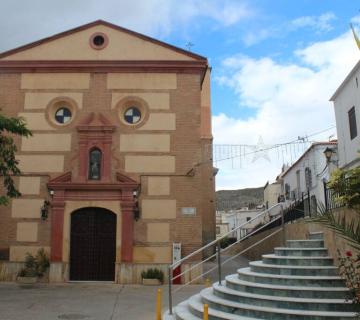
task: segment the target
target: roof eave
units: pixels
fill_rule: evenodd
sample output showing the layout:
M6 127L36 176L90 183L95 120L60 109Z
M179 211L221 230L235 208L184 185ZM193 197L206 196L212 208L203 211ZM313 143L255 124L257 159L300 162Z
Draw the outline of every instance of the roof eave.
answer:
M27 50L45 43L50 42L55 40L86 29L99 25L103 25L119 31L125 32L134 36L161 46L185 55L197 60L206 61L207 63L207 58L202 56L183 49L161 41L142 34L119 26L106 21L101 20L98 20L85 24L51 36L44 38L28 44L0 53L0 59L1 59L16 53Z
M333 94L329 100L333 102L342 90L346 84L358 69L359 69L360 65L360 59L357 63L346 77L341 84L336 90L334 94Z

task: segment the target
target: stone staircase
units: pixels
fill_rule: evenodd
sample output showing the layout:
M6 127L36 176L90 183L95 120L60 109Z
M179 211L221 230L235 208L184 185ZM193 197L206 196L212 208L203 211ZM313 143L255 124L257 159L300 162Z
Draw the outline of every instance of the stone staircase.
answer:
M345 299L349 293L342 280L338 275L338 271L324 246L323 233L311 233L308 240L287 240L287 247L276 247L273 254L263 255L263 260L251 262L249 267L237 270L237 274L227 276L220 286L217 281L211 288L203 289L199 294L191 297L174 308L173 317L167 316L163 319L192 320L203 319L203 304L209 304L209 319L249 320L260 319L277 319L286 320L301 319L322 320L329 319L334 320L357 319L358 307Z

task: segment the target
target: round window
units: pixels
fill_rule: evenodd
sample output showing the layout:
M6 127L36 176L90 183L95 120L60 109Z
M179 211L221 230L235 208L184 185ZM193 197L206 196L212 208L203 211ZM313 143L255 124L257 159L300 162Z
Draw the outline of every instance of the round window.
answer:
M124 114L124 119L127 123L131 124L135 124L138 123L141 119L141 113L139 109L135 107L131 107L127 109Z
M99 50L104 49L108 44L109 40L106 34L100 32L96 32L90 37L89 42L90 46L94 49Z
M65 107L61 107L56 111L55 115L55 119L57 123L61 124L65 124L71 120L72 116L72 114L69 108Z
M102 35L98 35L94 37L93 40L93 44L96 46L102 46L105 42L105 40L103 36Z

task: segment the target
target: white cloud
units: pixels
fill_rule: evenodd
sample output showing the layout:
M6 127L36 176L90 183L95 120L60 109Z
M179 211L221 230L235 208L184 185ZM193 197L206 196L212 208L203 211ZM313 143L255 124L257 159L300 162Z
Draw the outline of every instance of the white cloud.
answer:
M102 19L151 36L164 38L176 29L183 30L187 28L192 31L202 18L210 19L219 26L225 27L235 24L255 14L245 0L238 1L234 0L223 1L219 0L210 1L190 0L184 0L180 2L176 0L104 0L100 2L96 0L67 0L59 1L37 0L28 1L12 0L1 0L0 21L0 36L2 40L0 44L0 51L31 42L42 38L98 19Z
M274 144L292 140L299 136L309 134L330 127L335 121L332 103L328 101L330 97L359 59L360 55L350 31L332 40L315 43L301 50L294 52L294 58L299 62L290 64L280 63L266 57L257 59L240 55L229 57L223 63L225 74L217 80L220 84L228 86L234 90L239 100L239 105L254 108L256 114L248 119L238 119L222 114L213 117L214 144L256 144L259 136L263 137L265 144ZM230 162L221 166L217 181L218 188L228 188L263 185L268 180L273 180L279 172L283 160L273 156L270 164L264 160L259 162L251 163L235 172L231 168ZM324 139L336 131L334 130L317 137Z
M290 26L296 29L309 27L314 29L319 32L325 32L329 31L333 29L331 22L336 19L336 17L332 12L328 12L319 16L303 16L295 19L290 22Z
M336 19L335 14L331 12L327 12L318 16L302 16L287 22L274 26L268 26L265 28L260 29L256 31L252 31L245 33L242 39L245 45L249 47L256 44L261 42L266 39L273 38L285 38L289 34L297 31L300 29L307 28L313 30L317 33L322 33L330 31L333 29L331 22Z

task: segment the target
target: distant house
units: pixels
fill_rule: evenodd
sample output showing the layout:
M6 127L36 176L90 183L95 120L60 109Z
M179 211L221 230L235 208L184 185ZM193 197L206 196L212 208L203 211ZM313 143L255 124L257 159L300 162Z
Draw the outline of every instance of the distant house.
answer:
M235 231L229 236L231 237L239 239L244 236L260 223L263 222L263 217L258 218L253 221L250 221L263 211L262 205L261 208L252 210L248 208L243 208L238 210L220 211L216 211L216 233L218 238L233 230L242 225L244 226L240 229Z
M264 201L265 207L266 209L270 208L275 205L280 201L281 189L281 181L277 180L276 182L272 183L267 182L264 187Z
M325 194L324 183L329 180L330 174L334 167L333 163L336 163L337 149L337 141L333 141L329 142L321 142L313 143L295 163L281 173L281 189L282 195L285 199L286 203L290 203L295 201L304 200L304 206L306 215L316 210L318 203L325 203ZM327 148L333 150L333 156L332 163L327 162L324 152Z
M360 76L360 61L359 61L342 83L330 99L334 104L338 141L339 163L339 168L352 168L360 165L359 150L360 152L360 132L359 128L360 120L360 90L359 86Z

